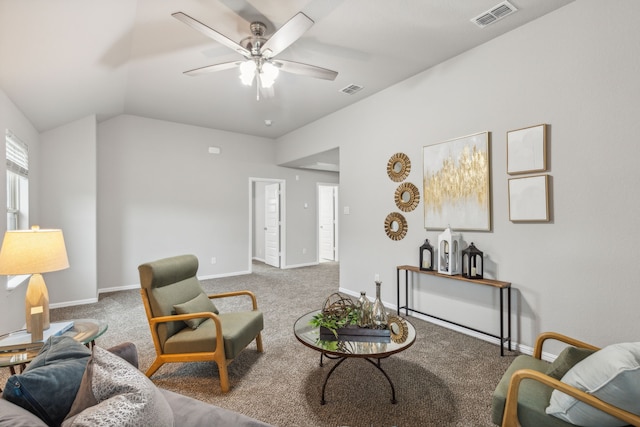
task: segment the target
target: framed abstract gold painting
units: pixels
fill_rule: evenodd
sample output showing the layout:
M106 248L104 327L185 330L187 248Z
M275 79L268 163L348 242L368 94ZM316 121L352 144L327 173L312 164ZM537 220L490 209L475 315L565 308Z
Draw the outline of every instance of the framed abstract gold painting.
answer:
M482 132L423 147L423 179L424 225L427 230L441 230L449 227L458 230L491 231L490 150L490 132Z

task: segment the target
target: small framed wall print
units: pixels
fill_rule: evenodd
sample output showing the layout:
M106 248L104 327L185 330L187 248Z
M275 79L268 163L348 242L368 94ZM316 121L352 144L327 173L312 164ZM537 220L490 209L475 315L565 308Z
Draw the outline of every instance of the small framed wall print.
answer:
M508 180L509 208L509 219L514 222L537 221L549 221L548 182L548 174L518 178L512 178Z
M511 175L544 171L547 171L546 156L546 124L542 124L534 126L507 132L507 173Z

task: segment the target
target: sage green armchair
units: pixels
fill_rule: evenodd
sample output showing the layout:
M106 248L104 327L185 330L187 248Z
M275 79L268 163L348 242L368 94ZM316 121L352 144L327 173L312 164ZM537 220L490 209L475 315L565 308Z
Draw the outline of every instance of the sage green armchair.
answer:
M547 413L554 390L558 390L571 398L583 403L584 412L598 410L603 412L618 420L618 425L627 425L640 426L640 416L616 406L565 382L567 373L579 363L585 361L599 351L603 356L602 349L570 337L553 332L547 332L539 335L536 341L533 356L521 355L517 356L505 373L494 391L492 405L492 422L503 427L547 427L569 427L574 425L569 422ZM543 343L548 340L557 340L568 345L553 363L542 360ZM614 394L621 395L622 400L629 400L629 395L620 389L615 389ZM599 368L608 363L610 359L598 358ZM636 383L638 375L633 372L634 378L629 382ZM614 346L608 347L613 351L617 351ZM639 387L631 386L637 392ZM573 405L575 411L578 405ZM602 426L595 420L596 425ZM632 404L636 408L640 405Z
M209 295L205 294L196 275L198 268L198 259L193 255L182 255L141 264L138 268L141 284L141 294L149 324L156 353L156 359L145 373L150 378L163 364L173 362L215 361L218 367L222 392L227 392L229 388L227 365L246 347L255 339L258 353L263 351L261 332L263 328L263 314L259 311L255 295L249 291L237 291ZM231 297L241 297L248 298L247 307L251 304L251 310L220 313L211 300Z

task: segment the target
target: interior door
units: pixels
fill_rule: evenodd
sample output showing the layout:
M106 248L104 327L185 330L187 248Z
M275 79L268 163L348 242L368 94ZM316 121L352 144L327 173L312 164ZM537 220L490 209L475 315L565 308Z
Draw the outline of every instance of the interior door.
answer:
M319 256L320 260L336 261L336 198L337 186L320 185L318 188L318 194L319 200L318 207L319 229L318 233L319 245Z
M265 254L265 263L275 267L280 268L280 183L274 183L265 185L265 224L264 228Z

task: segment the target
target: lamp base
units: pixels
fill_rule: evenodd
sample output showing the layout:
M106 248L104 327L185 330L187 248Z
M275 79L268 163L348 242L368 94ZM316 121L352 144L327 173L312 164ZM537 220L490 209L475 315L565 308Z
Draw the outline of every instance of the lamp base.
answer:
M41 274L35 273L30 278L26 292L25 300L26 318L26 329L27 333L32 333L32 308L38 307L42 307L42 330L46 330L50 327L49 306L49 300L48 291L44 280Z

